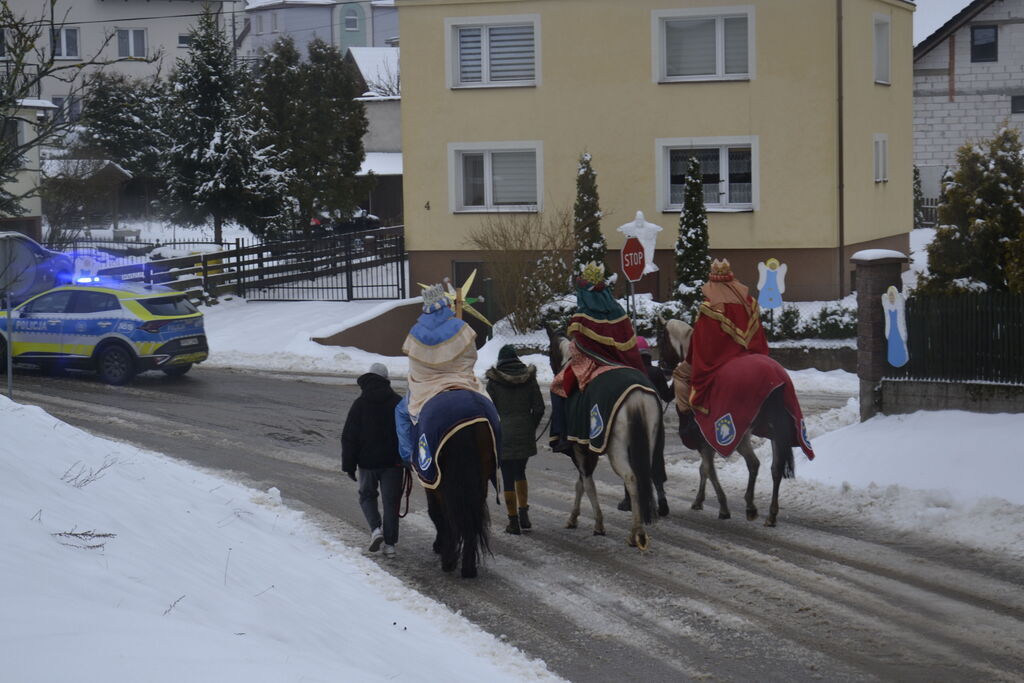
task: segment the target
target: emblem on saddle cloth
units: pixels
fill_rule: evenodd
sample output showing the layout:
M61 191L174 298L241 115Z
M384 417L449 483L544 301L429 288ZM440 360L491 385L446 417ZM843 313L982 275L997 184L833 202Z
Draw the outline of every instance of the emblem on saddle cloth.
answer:
M432 455L427 438L426 434L422 434L418 440L417 449L417 461L419 469L424 472L428 471L433 461Z
M592 440L598 438L604 430L604 422L597 403L590 408L589 437Z
M731 413L727 413L715 421L715 435L717 443L722 446L726 446L733 442L736 437L736 427Z

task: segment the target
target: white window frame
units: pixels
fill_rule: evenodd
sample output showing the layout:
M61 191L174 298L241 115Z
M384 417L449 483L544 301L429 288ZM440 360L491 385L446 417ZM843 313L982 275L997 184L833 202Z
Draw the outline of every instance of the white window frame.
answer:
M889 158L888 141L888 135L883 133L878 133L873 135L873 174L875 183L888 183L888 162Z
M143 59L147 58L149 45L148 40L148 31L144 28L136 28L118 27L115 29L114 42L118 58L132 58ZM141 31L143 35L143 55L134 54L135 40L135 33ZM120 31L128 32L128 54L121 54L120 49Z
M735 6L677 9L652 11L651 18L652 42L652 75L654 83L718 81L741 81L754 80L756 75L755 10L754 5L737 5ZM716 19L716 73L712 75L680 76L667 76L666 22L679 19ZM746 74L725 74L724 18L745 16L747 20L748 69Z
M448 89L510 87L532 87L541 85L541 22L539 13L516 15L445 18L445 41L446 81ZM465 28L481 28L482 38L487 35L487 28L505 25L532 24L534 39L534 78L515 81L489 81L489 55L487 50L483 50L482 73L482 82L462 83L459 79L459 47L458 30Z
M720 196L728 196L728 148L749 148L751 153L751 203L705 203L705 210L710 213L731 213L756 211L760 209L759 194L759 136L724 136L717 137L661 138L655 140L656 192L656 204L662 212L678 213L682 208L682 204L671 204L670 152L677 149L720 148Z
M81 37L81 33L79 27L70 27L62 26L54 29L59 34L59 42L61 54L58 56L54 49L54 59L80 59L82 50ZM67 32L75 31L76 37L77 52L74 54L68 54L67 47Z
M873 36L872 40L873 50L873 79L876 84L885 85L891 85L892 51L892 41L891 18L888 14L874 13L873 18ZM885 65L880 64L879 55L879 27L884 27L886 44L884 45Z
M359 17L358 13L355 9L350 7L351 8L346 9L343 20L344 26L344 30L349 31L359 31ZM354 26L350 27L349 22L351 18L354 22Z
M501 141L499 142L477 142L473 143L455 142L447 145L448 163L449 208L453 214L464 213L511 213L540 212L543 208L543 141ZM493 205L492 192L493 181L490 162L491 153L505 151L531 151L535 153L536 203L520 205ZM484 165L484 176L485 206L465 206L462 199L463 176L462 156L468 153L481 153L485 154Z

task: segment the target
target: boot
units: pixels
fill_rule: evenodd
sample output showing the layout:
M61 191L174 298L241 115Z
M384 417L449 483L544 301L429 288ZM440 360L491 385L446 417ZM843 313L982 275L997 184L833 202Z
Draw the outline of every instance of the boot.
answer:
M532 528L528 513L529 508L528 501L528 483L526 479L515 481L515 490L518 506L519 525L522 530L528 530Z
M504 496L509 523L505 530L508 534L518 535L521 533L521 529L517 512L517 503L515 491L509 491L505 490Z

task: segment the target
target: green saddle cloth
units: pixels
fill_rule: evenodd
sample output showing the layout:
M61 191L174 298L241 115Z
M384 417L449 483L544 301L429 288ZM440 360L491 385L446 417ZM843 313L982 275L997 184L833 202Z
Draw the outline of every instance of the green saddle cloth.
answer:
M657 390L644 374L634 368L623 367L607 371L599 375L588 384L585 390L573 392L566 400L566 422L569 441L588 446L593 453L603 454L608 443L607 437L614 423L617 412L629 394L634 391L647 391L657 396Z

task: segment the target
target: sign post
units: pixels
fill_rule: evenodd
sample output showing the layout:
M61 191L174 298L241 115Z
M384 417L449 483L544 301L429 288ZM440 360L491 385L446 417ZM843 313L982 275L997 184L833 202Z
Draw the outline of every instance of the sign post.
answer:
M622 248L621 253L621 265L623 273L629 283L629 299L630 316L635 329L635 318L634 283L640 280L644 273L646 261L643 245L637 237L629 237Z

